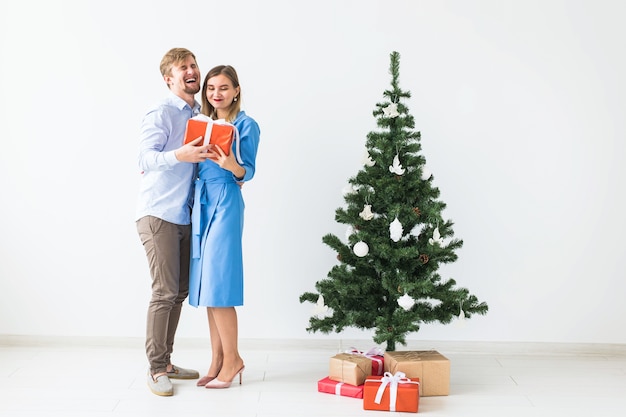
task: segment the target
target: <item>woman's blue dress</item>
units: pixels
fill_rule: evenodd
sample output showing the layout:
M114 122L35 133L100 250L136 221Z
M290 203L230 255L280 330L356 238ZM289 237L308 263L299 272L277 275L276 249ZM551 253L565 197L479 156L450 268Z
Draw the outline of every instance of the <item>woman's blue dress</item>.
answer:
M245 168L246 172L243 179L236 179L230 171L223 169L210 160L198 164L198 174L195 183L194 202L192 212L192 241L189 286L189 303L193 306L222 307L243 306L243 267L242 242L245 206L241 190L237 182L248 181L254 176L256 156L260 137L260 130L256 121L241 111L233 123L239 131L239 163ZM236 153L236 143L231 150Z

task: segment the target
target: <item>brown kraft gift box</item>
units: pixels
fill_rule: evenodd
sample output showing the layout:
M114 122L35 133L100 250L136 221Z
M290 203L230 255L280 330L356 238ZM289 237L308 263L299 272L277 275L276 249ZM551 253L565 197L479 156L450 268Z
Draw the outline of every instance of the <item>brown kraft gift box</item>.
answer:
M429 351L397 351L385 352L384 359L384 371L393 374L397 372L404 372L407 378L419 378L420 383L419 390L420 396L440 396L449 395L450 375L450 360L436 351L431 350Z
M362 385L367 377L371 375L372 371L372 360L364 356L344 353L340 353L330 358L329 369L329 378L334 381L341 382L357 386Z

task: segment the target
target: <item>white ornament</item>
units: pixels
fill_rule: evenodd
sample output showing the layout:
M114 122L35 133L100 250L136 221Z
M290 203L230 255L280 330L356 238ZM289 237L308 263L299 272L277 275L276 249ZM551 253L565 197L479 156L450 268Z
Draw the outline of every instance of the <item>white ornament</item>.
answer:
M399 306L403 308L405 311L409 311L413 306L415 304L415 300L406 293L402 296L402 297L398 298L398 302Z
M429 244L434 245L432 244L436 244L443 248L444 245L443 240L440 236L440 233L437 226L433 232L433 236L430 240L429 238Z
M354 193L355 191L354 186L353 188L352 184L348 184L343 188L342 193L345 197L346 195Z
M409 233L411 235L419 238L419 236L421 232L421 225L418 224L414 226Z
M394 118L399 116L400 115L397 108L398 107L397 103L390 103L388 106L383 109L383 112L385 117Z
M351 225L349 225L346 230L345 234L345 238L348 239L354 232L354 227Z
M369 251L369 247L368 246L365 242L361 241L360 241L355 244L353 248L353 252L359 257L363 257L367 255Z
M429 179L430 178L432 174L429 169L425 166L422 166L421 179L425 181Z
M317 302L313 310L313 315L320 319L322 319L333 314L331 310L328 306L324 304L324 298L322 294L320 294L318 298Z
M389 171L398 175L403 175L405 171L405 170L400 163L398 154L396 154L393 160L393 164L389 167Z
M464 326L465 324L465 313L462 307L462 301L460 304L460 312L457 318L457 325L460 326Z
M366 150L363 160L363 164L366 166L371 167L375 165L375 161L373 160L372 159L368 151Z
M398 219L397 217L396 217L389 227L390 237L394 242L398 242L401 238L402 237L403 229L402 225Z
M374 215L371 210L371 205L367 204L365 204L363 209L359 214L359 216L363 219L367 221L371 220L374 216Z

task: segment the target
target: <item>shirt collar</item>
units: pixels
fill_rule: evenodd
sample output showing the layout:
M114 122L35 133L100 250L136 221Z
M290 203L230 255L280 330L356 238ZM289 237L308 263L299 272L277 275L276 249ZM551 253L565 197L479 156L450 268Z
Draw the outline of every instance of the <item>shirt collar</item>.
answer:
M186 108L191 109L194 115L199 114L200 110L200 105L197 100L194 100L194 105L192 109L187 102L172 92L170 90L169 95L169 101L176 107L180 110L184 110Z

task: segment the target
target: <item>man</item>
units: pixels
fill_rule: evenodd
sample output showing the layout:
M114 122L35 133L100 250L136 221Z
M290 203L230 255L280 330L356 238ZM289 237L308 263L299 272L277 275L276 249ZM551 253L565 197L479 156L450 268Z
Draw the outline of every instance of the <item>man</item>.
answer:
M160 69L170 93L144 116L141 126L139 153L139 165L142 172L136 217L137 230L147 255L152 281L152 294L147 314L146 353L149 363L148 386L155 395L173 396L173 387L170 379L197 379L199 372L175 366L171 363L175 334L183 303L189 292L190 212L195 164L206 159L208 146L196 146L201 138L183 146L183 138L188 118L199 113L200 105L194 98L201 88L201 76L194 54L185 48L173 48L165 54L160 63Z

